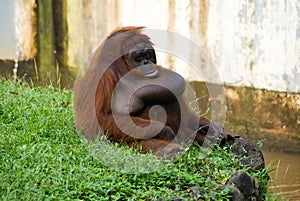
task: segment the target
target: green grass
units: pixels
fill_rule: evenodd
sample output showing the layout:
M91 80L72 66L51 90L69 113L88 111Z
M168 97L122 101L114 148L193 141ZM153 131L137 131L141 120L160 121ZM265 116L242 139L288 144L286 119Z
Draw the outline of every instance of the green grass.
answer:
M144 155L127 147L116 144L111 144L104 140L94 143L90 143L83 139L75 130L72 104L72 90L59 90L51 86L45 87L32 86L20 81L14 84L11 80L0 79L0 191L0 200L132 200L156 200L160 198L168 200L175 196L184 198L190 195L192 200L197 198L197 191L205 192L204 198L208 200L228 200L227 189L220 191L219 186L225 183L231 174L239 170L249 172L257 178L262 186L261 193L263 193L267 183L267 170L256 172L251 172L238 161L233 158L233 156L227 148L217 148L203 156L203 149L195 145L190 148L186 153L175 162L166 164L150 154ZM191 186L202 186L194 191L184 191ZM145 171L150 173L129 174L125 172ZM267 200L277 200L273 197L267 195ZM127 164L121 161L130 161Z

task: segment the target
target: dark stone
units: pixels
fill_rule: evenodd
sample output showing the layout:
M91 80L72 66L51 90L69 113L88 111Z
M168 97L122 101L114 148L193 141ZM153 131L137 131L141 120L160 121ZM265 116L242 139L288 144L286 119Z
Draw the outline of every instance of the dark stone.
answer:
M264 158L262 153L259 147L253 143L241 138L238 138L232 146L232 151L236 156L238 158L244 158L240 161L245 165L248 166L253 170L258 170L264 168L265 166Z
M229 194L231 197L231 201L242 201L243 200L243 196L239 189L235 187L234 188Z
M236 201L241 200L252 200L250 201L260 200L258 188L259 186L258 184L253 177L250 176L246 173L240 172L236 172L228 179L225 185L226 186L232 186L236 189L231 192L232 198L232 200Z
M225 188L229 188L229 192L230 200L233 201L260 201L262 200L259 195L259 185L255 178L243 172L237 172L231 175L231 176L224 185L221 186L217 189L220 191L224 190ZM179 201L188 199L189 200L205 200L204 195L208 193L210 193L199 186L192 186L187 189L184 191L190 194L185 198L173 196L171 199L173 201ZM164 199L161 198L157 199L159 200L159 201Z

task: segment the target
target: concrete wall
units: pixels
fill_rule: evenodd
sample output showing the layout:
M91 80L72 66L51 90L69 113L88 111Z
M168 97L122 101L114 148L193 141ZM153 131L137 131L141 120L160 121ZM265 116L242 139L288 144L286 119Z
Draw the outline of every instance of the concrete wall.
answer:
M110 32L117 26L142 25L152 29L158 29L174 31L190 39L206 51L217 68L221 77L226 84L234 86L250 86L279 91L300 92L300 2L296 0L284 1L280 0L266 1L255 0L229 1L191 0L187 1L159 0L113 0L109 1L103 0L91 0L87 1L77 0L64 0L66 15L67 43L64 48L65 65L77 68L82 66L86 59L105 37ZM0 0L0 60L25 60L35 58L37 52L35 39L37 31L36 20L36 5L34 0ZM169 55L159 52L160 63L166 66L170 66L181 73L189 80L204 80L200 77L195 75L188 64L181 59L173 55ZM198 57L192 50L188 50L191 58ZM214 83L218 80L209 79Z
M4 75L13 76L15 80L17 77L28 78L35 78L35 64L34 59L37 54L37 46L35 38L37 33L36 20L35 4L35 0L0 0L0 75Z
M300 4L298 0L281 1L283 0L265 1L256 0L250 1L211 1L207 0L201 1L194 0L186 1L164 1L154 0L150 2L146 0L125 0L103 1L93 0L87 1L73 0L68 2L68 17L69 39L68 58L71 66L81 66L84 60L91 51L98 46L101 40L116 26L141 25L151 28L175 31L189 38L205 50L211 57L225 83L234 86L250 86L279 91L300 92ZM188 66L183 68L179 58L173 57L172 59L162 56L161 63L167 66L181 66L176 70L185 69L183 73L186 78L192 80L201 80L188 70ZM189 49L191 56L198 56L193 54Z
M14 24L15 24L14 9L15 9L14 2L9 0L3 0L1 1L0 12L0 28L0 36L1 34L0 41L0 57L3 59L16 59L17 46L16 43L17 39L16 38L16 32Z
M36 30L36 13L34 12L35 6L35 0L13 0L15 1L7 0L1 0L0 3L0 60L26 60L34 58L36 55L37 50L36 48L35 39L37 31Z

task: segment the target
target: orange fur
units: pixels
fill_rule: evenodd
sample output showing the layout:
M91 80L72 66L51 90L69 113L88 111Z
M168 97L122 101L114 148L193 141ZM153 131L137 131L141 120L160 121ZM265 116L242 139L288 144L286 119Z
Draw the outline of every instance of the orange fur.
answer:
M127 59L127 53L134 44L142 42L151 43L148 36L141 34L140 31L143 27L125 27L114 30L96 51L92 60L90 67L84 76L76 81L74 87L74 103L76 128L80 129L88 139L93 139L102 134L102 131L108 131L108 138L112 141L121 142L132 146L141 145L144 152L151 151L160 155L160 150L169 144L174 151L181 149L180 145L171 143L179 129L181 121L181 111L185 118L183 123L186 129L177 135L180 135L178 139L190 139L189 133L193 133L191 122L199 118L185 104L183 108L179 108L178 101L172 101L160 104L166 109L168 117L166 125L158 135L150 139L136 139L123 133L116 124L112 115L111 103L113 91L120 78L132 69L129 65ZM151 123L148 116L149 106L138 116L131 116L132 120L137 126L144 127ZM203 119L199 120L199 127L205 127L199 130L195 139L200 144L202 144L209 126L210 122ZM154 121L154 128L162 123ZM145 134L140 132L139 137ZM127 124L125 119L123 125ZM131 132L135 132L134 127ZM158 69L162 68L157 66Z

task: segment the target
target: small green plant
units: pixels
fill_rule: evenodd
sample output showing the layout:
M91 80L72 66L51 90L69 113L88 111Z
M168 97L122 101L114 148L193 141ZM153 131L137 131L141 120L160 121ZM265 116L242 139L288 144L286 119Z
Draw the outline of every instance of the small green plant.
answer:
M160 198L164 200L169 200L175 197L191 200L197 200L202 193L201 199L212 200L229 200L228 193L229 189L220 190L220 186L224 184L231 174L237 171L250 171L237 160L235 160L229 149L216 147L214 150L208 151L196 145L191 146L177 161L147 173L129 174L118 170L113 166L127 165L129 170L133 173L140 168L164 164L156 163L157 159L152 154L145 155L139 154L137 150L117 144L113 144L101 139L97 142L88 142L80 136L74 127L72 96L72 90L60 89L51 86L45 87L40 87L20 81L14 83L10 80L0 79L0 200L156 200ZM265 176L269 170L263 170L252 174L257 178L260 184L265 188L268 181ZM133 153L142 158L137 162L135 157L131 163L118 163L123 160L129 160L127 153ZM109 166L103 162L108 157L115 157L116 161ZM119 154L104 153L113 148L118 148ZM274 200L273 196L267 195L266 199Z
M263 141L265 140L258 140L257 143L258 147L261 148L263 147Z

